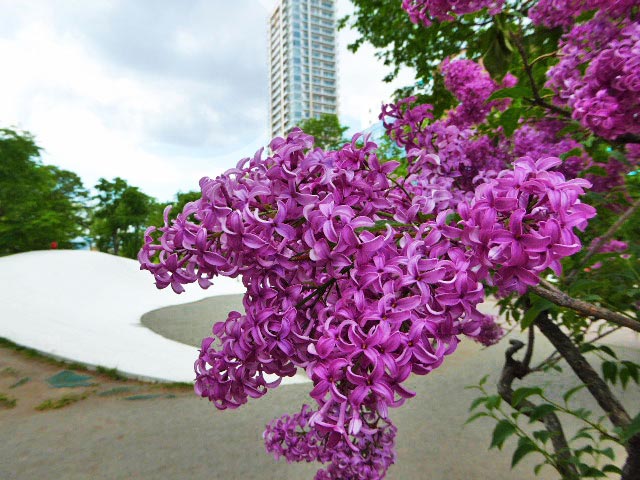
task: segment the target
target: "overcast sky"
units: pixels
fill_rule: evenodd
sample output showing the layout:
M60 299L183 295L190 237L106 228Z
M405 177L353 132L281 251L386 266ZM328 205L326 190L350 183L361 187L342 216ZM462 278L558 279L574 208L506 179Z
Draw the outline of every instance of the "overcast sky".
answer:
M101 177L112 178L119 175L160 200L170 200L177 191L197 190L199 177L217 175L268 142L267 18L274 0L192 0L188 2L161 0L118 1L114 0L0 0L0 127L15 127L31 131L44 151L43 161L78 173L89 188ZM372 47L366 46L354 56L345 46L358 35L344 30L339 36L340 118L355 131L367 127L383 100L387 100L395 88L411 80L410 71L392 85L381 82L388 69L375 60ZM338 0L338 17L351 10L349 0Z

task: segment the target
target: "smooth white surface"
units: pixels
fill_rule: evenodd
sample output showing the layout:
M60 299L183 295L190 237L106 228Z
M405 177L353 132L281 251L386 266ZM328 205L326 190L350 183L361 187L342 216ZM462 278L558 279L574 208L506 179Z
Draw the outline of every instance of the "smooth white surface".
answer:
M138 378L188 383L194 379L193 365L198 353L196 348L162 337L140 324L140 317L146 312L161 307L196 301L211 296L244 293L244 288L238 279L218 278L208 290L201 290L196 284L186 286L187 292L177 295L171 289L157 290L150 272L139 270L139 263L133 260L97 252L62 250L29 252L0 258L0 336L17 343L60 358L94 366L117 368L120 372ZM301 376L285 379L282 383L296 383L307 380Z

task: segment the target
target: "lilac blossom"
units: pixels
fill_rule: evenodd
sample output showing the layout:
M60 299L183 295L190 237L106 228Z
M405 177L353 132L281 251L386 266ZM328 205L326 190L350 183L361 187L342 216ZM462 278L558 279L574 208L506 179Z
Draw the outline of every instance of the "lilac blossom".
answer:
M427 27L431 25L434 19L441 22L454 20L456 16L472 13L488 8L489 13L493 15L497 14L501 11L504 4L504 0L403 0L402 7L409 15L413 23L422 24Z
M496 322L495 316L491 315L485 315L482 320L480 327L480 332L478 336L474 338L474 340L486 347L494 345L499 342L505 333L504 329Z
M640 25L628 19L611 19L603 12L599 12L593 19L575 26L563 38L560 45L560 62L549 70L547 86L556 92L556 104L571 108L573 118L598 135L608 139L614 139L626 134L636 135L640 134L640 122L637 117L637 112L640 107Z
M449 123L462 128L477 124L485 120L492 108L497 107L504 110L509 104L509 100L504 99L488 102L489 97L498 89L516 86L517 80L512 74L507 74L500 85L494 81L484 67L474 61L466 59L451 60L446 58L441 65L441 71L444 77L445 86L456 98L461 103L449 113Z
M617 253L622 252L628 249L628 245L626 242L614 239L611 239L602 245L599 249L599 253ZM591 241L590 248L594 248L595 244L599 243L601 238L597 237Z
M538 25L543 25L550 28L557 27L567 28L572 26L576 19L585 12L597 9L606 13L612 17L618 17L627 14L633 7L638 5L637 0L538 0L529 11L528 14L532 21Z

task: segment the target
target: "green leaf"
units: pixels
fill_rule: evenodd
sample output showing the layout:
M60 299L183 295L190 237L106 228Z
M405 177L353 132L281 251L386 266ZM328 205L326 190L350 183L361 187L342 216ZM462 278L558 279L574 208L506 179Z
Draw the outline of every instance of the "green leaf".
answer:
M586 385L582 384L568 390L563 396L563 401L564 399L565 404L567 404L570 398L577 392L582 389L586 387Z
M582 354L587 353L593 351L598 350L598 346L595 345L590 343L587 343L580 345L579 349Z
M602 478L606 476L602 471L590 466L584 464L580 464L580 473L582 478Z
M639 433L640 433L640 414L637 414L631 422L626 428L622 430L621 438L622 442L626 442L632 437Z
M639 373L640 371L639 365L633 362L625 360L624 359L621 363L625 366L628 371L630 376L635 382L636 383L640 383Z
M500 405L502 400L500 396L498 395L488 396L485 405L488 410L492 410L498 408Z
M570 122L556 134L559 139L569 134L581 130L581 125L577 122Z
M576 434L573 438L573 440L575 440L583 438L588 439L592 441L594 441L594 437L589 433L587 431L583 430Z
M532 295L532 303L531 307L527 310L521 323L521 327L523 331L531 325L539 314L551 308L554 304L547 300L537 296Z
M508 137L510 137L518 126L520 117L523 109L514 106L504 111L500 117L499 124L503 127L505 135Z
M575 156L580 156L584 150L580 149L582 148L576 147L560 155L561 160L565 160L570 157Z
M505 37L503 32L493 29L493 39L483 58L483 64L493 78L502 78L508 70L510 63L511 63L512 53L505 42Z
M629 371L626 366L622 366L619 371L619 376L621 384L624 390L626 388L630 378L630 374Z
M531 411L529 415L530 423L539 420L546 415L553 412L557 411L557 409L554 405L550 404L542 404L537 406Z
M600 347L599 345L599 349L607 354L612 357L616 359L618 358L615 352L609 347L605 345L601 345Z
M533 432L533 434L534 438L543 443L543 444L547 442L551 436L551 433L547 430L540 430Z
M602 369L604 379L614 384L616 383L617 377L618 368L615 362L607 361L603 362L601 367Z
M478 397L473 400L469 408L469 410L470 412L474 410L476 407L483 403L485 403L488 397L484 396L482 397Z
M589 410L585 408L580 408L573 411L574 416L581 419L585 420L589 418L591 416L592 412Z
M615 458L615 454L612 448L610 447L608 447L608 448L600 450L600 453L605 456L612 460L616 459Z
M506 98L532 98L533 94L530 88L525 86L516 86L514 87L504 88L496 91L491 95L487 101Z
M479 418L484 417L488 417L489 415L488 413L484 412L478 412L468 418L465 422L464 425L470 424Z
M513 393L512 398L512 406L516 407L526 398L533 395L542 395L543 391L540 387L523 387L518 389Z
M509 436L513 435L516 431L516 427L510 422L506 420L499 421L494 430L492 435L492 439L490 449L494 447L501 449L504 443Z
M516 464L520 462L527 454L538 451L538 447L528 438L522 437L519 441L518 447L516 449L512 457L511 468L514 468Z
M602 472L607 473L614 473L620 475L623 473L621 469L620 468L616 466L611 464L607 464L602 468Z

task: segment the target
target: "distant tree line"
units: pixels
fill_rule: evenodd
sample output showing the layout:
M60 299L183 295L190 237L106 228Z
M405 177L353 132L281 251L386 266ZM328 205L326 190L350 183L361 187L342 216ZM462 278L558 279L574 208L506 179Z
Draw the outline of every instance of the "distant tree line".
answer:
M199 198L200 192L178 193L173 202L159 202L118 176L110 181L102 177L95 186L93 194L85 187L77 174L51 165L44 165L40 158L40 149L31 134L10 129L0 129L0 256L35 250L56 248L67 249L76 247L80 238L90 238L92 247L101 251L131 258L135 258L142 243L143 235L147 225L157 225L162 223L162 214L167 203L172 203L181 210L186 203Z
M40 158L41 150L30 133L8 129L0 129L0 256L29 251L55 248L66 249L79 247L83 238L88 240L93 248L100 251L135 259L143 241L144 232L149 225L163 225L163 212L167 204L172 204L175 211L181 211L187 203L199 199L202 193L196 191L178 192L171 202L160 202L118 176L110 180L101 177L91 191L85 187L77 174L54 166L43 164ZM337 149L350 140L343 138L348 127L341 125L337 116L327 114L317 118L308 119L299 124L302 129L316 138L316 145L326 149Z

